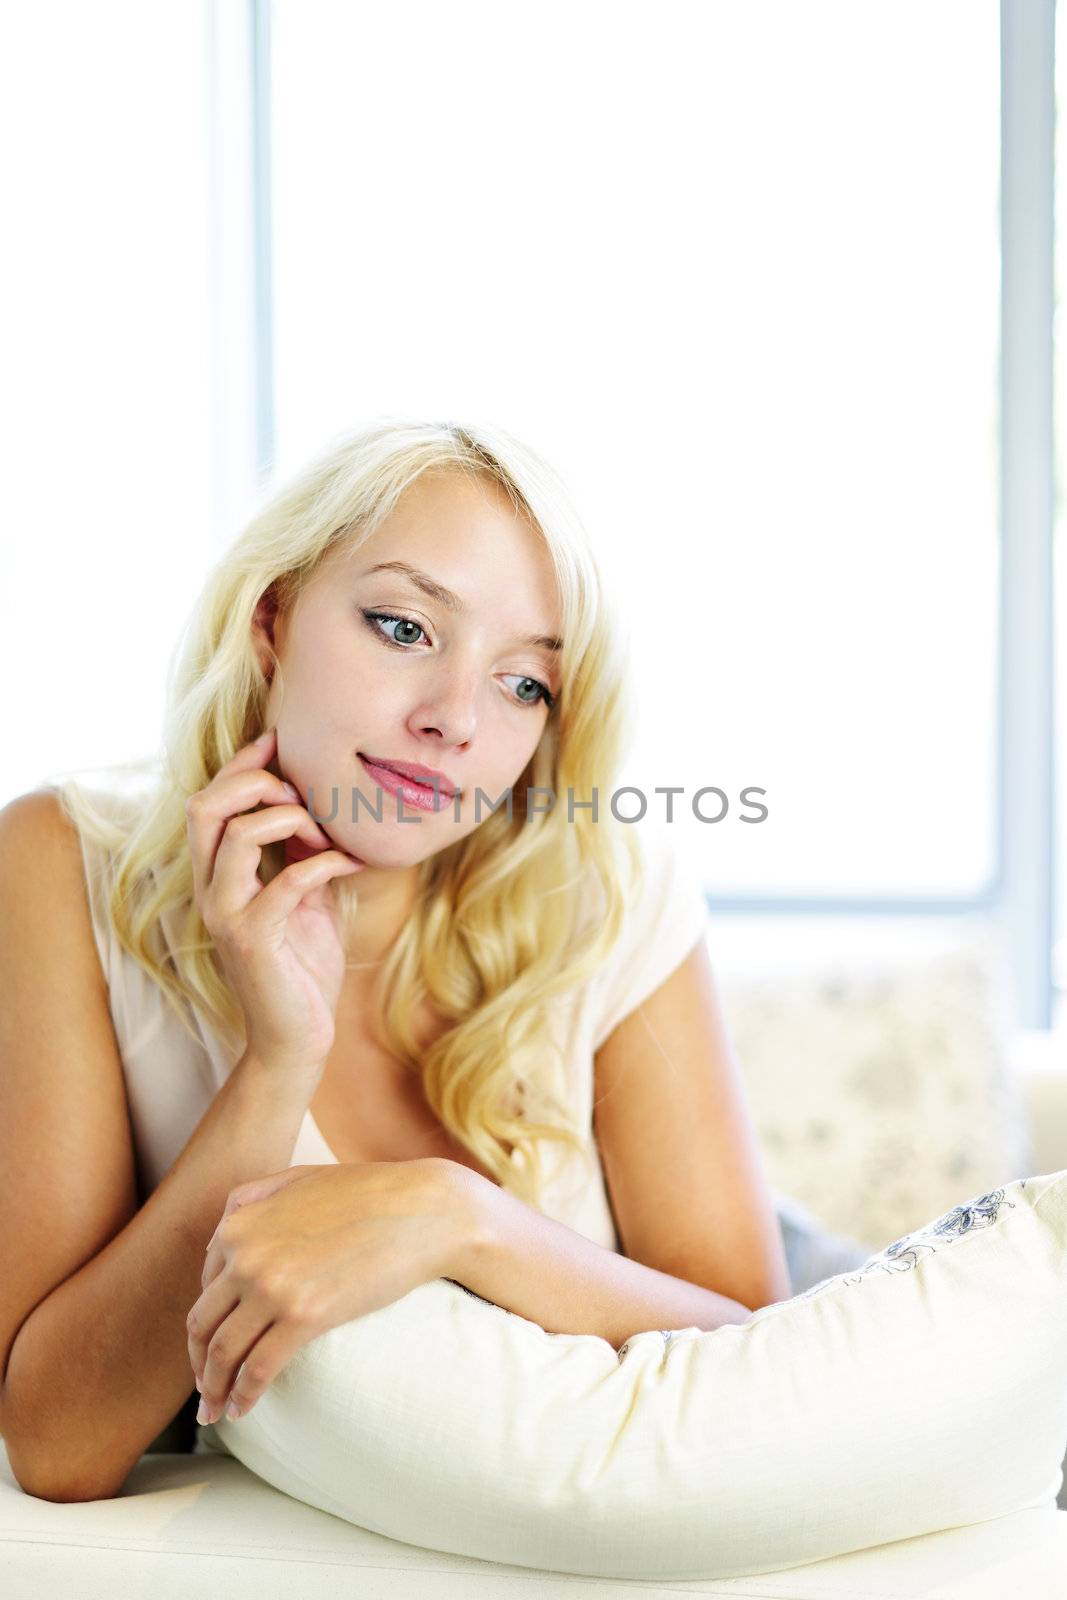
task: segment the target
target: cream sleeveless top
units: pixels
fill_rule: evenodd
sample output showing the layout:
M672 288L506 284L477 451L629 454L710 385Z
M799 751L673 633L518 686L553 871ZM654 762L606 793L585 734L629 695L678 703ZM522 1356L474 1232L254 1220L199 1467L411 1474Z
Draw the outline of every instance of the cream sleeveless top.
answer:
M555 1000L552 1023L567 1069L567 1089L592 1160L577 1162L565 1147L549 1144L545 1154L553 1176L543 1193L539 1209L608 1249L620 1248L592 1126L595 1054L614 1028L670 975L707 933L708 906L691 859L675 843L665 824L639 828L648 865L645 886L630 909L624 933L603 967L585 984ZM109 1008L122 1061L142 1204L178 1157L236 1062L199 1008L191 1005L198 1038L191 1038L156 985L117 941L107 911L111 863L108 854L79 834L94 935L109 994ZM308 1109L303 1119L289 1165L332 1163L336 1160ZM81 783L77 786L106 814L120 821L139 803L134 795ZM174 931L169 914L164 916L160 930L167 950L173 949ZM52 785L62 795L74 780ZM657 1060L650 1055L647 1070L657 1071Z

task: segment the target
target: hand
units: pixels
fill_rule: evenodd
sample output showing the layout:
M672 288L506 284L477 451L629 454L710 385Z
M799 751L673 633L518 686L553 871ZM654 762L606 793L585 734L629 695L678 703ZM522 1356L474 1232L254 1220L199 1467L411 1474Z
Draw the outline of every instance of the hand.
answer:
M329 880L361 870L364 864L338 849L306 809L295 803L297 790L262 767L277 748L274 728L232 756L206 787L190 796L186 805L195 902L246 1018L246 1051L287 1071L306 1067L320 1074L334 1042L336 1012L345 970L345 952ZM258 877L262 845L296 835L319 854L289 864L265 887Z
M243 1416L298 1350L324 1332L398 1300L419 1285L450 1273L461 1231L463 1185L449 1176L457 1164L438 1157L404 1161L299 1166L240 1185L232 1191L208 1248L202 1275L202 1292L187 1316L190 1362L210 1420L215 1421L232 1401Z

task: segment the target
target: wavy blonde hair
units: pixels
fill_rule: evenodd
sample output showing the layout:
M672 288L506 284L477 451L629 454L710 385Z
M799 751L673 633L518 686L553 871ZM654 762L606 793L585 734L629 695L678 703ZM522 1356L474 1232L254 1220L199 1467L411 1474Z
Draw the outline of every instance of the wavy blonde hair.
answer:
M60 798L79 831L108 851L112 866L108 910L119 943L161 989L188 1032L198 1038L189 1005L198 1005L236 1058L245 1046L245 1023L194 900L185 801L263 729L270 679L256 656L251 628L257 603L271 585L283 607L291 605L331 551L366 541L420 474L448 470L491 478L544 539L558 582L564 639L560 688L537 748L513 789L513 815L496 809L467 836L420 863L416 909L388 953L375 982L383 1036L391 1052L421 1074L426 1099L440 1121L504 1186L536 1205L546 1176L540 1145L550 1139L588 1157L587 1132L577 1125L562 1061L549 1027L553 998L592 978L620 937L629 898L643 880L644 860L631 828L619 824L604 802L629 742L631 698L623 639L587 537L558 477L536 454L500 428L388 418L342 436L266 500L206 578L168 675L164 751L149 795L124 827L101 813L75 782L66 784ZM411 1021L426 996L449 1026L429 1047L420 1049ZM350 879L336 899L344 932L358 914L358 883ZM259 876L265 884L285 866L284 840L264 847ZM527 815L526 795L531 785L555 793L551 811ZM598 789L598 817L579 807L568 821L566 796L587 802ZM172 914L178 938L169 950L160 933L160 918ZM603 894L590 920L590 871Z

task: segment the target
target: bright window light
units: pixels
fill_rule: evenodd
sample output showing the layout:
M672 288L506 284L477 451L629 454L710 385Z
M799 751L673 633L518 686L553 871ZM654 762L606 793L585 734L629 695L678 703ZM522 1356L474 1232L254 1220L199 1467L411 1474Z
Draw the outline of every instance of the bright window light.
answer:
M666 816L655 786L683 785L682 817L713 894L893 898L980 895L994 873L998 570L997 487L999 67L997 6L992 0L857 6L850 0L745 5L668 2L657 11L613 3L373 7L314 0L276 0L272 10L276 466L290 469L339 431L384 412L493 419L541 449L566 477L617 591L632 644L641 729L624 775ZM717 825L693 820L690 797L705 785L725 790L731 809ZM741 823L745 786L765 789L766 822Z

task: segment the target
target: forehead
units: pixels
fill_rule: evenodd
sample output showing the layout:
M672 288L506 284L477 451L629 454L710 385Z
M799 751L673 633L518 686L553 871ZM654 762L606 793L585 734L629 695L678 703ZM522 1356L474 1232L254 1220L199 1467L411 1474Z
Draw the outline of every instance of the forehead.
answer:
M441 546L449 539L475 539L480 535L493 542L506 541L535 549L544 542L527 511L513 502L505 487L486 473L471 473L440 469L422 474L402 491L390 513L371 537L383 543L390 537L421 541L425 546Z
M441 600L447 610L473 609L482 604L498 604L505 595L513 612L520 603L532 626L557 628L558 593L553 564L542 533L524 508L516 509L504 487L485 474L467 476L454 471L422 475L401 493L392 511L369 537L356 544L345 540L335 549L330 565L345 577L408 586L409 580L398 571L375 573L371 570L387 562L406 565L428 574L463 605L458 607Z

